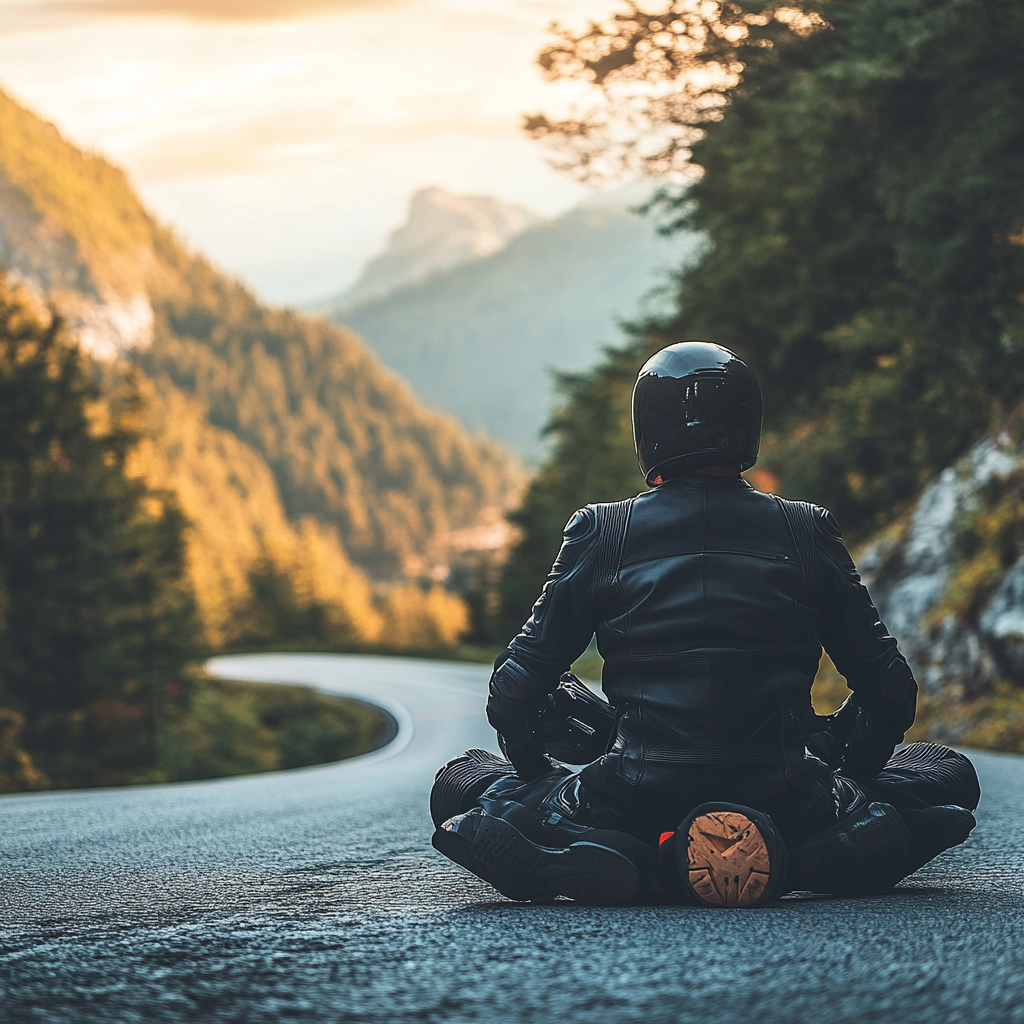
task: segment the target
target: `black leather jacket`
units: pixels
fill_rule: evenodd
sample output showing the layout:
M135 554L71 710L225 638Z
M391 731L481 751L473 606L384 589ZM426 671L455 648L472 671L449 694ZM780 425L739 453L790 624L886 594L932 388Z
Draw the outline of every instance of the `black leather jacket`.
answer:
M581 509L567 523L563 544L530 619L494 665L487 716L512 749L530 744L530 722L570 665L586 648L595 632L604 663L603 690L617 712L617 729L609 752L623 780L638 782L645 765L772 766L789 776L804 759L808 735L821 720L811 712L810 691L824 645L890 753L914 720L917 687L910 669L878 615L829 512L805 505L803 544L789 504L754 489L742 479L687 474L624 502Z

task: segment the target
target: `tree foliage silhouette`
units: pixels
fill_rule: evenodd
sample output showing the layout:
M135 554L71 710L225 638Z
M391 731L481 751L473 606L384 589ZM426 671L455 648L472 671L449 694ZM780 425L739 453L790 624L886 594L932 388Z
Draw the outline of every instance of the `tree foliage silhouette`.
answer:
M82 355L63 333L59 318L45 319L25 296L0 286L0 682L0 704L24 719L23 743L38 769L56 786L126 783L153 766L159 716L187 697L189 662L200 654L194 602L184 576L185 522L170 495L153 491L127 473L126 461L137 440L138 401L129 378L115 404L102 402Z
M669 228L685 227L704 236L703 255L678 275L675 314L632 325L630 342L569 391L555 421L556 442L518 517L527 530L503 583L504 600L525 612L518 575L530 552L548 551L555 541L540 533L578 504L607 496L565 483L599 478L598 460L628 461L631 440L610 415L597 434L585 404L611 388L616 409L628 409L627 363L634 374L649 353L669 342L699 337L725 344L750 362L765 389L765 435L761 461L786 495L828 505L854 540L891 521L929 479L1002 419L1024 391L1024 120L1023 7L1010 0L827 0L822 4L671 3L664 10L705 15L707 51L689 52L678 73L664 58L625 59L656 43L668 15L619 19L557 42L566 56L540 58L554 73L600 84L600 105L582 138L600 143L602 127L647 101L631 97L632 75L646 67L646 84L671 94L705 61L720 61L722 11L756 26L767 35L739 37L733 77L699 119L670 115L648 102L636 131L693 130L675 151L695 177L690 187L663 196L660 208ZM625 54L598 72L586 62L587 46ZM572 156L576 129L547 128ZM575 164L584 175L592 162L584 147ZM544 575L531 568L536 593ZM622 497L640 484L620 483Z
M556 166L594 184L627 174L692 176L691 145L704 136L702 126L721 120L724 108L750 68L762 62L779 41L806 36L826 26L819 0L674 0L652 11L633 0L627 0L620 9L579 33L557 24L552 28L556 39L539 54L538 63L549 80L572 80L590 85L567 116L551 119L541 112L524 117L524 130L553 149Z

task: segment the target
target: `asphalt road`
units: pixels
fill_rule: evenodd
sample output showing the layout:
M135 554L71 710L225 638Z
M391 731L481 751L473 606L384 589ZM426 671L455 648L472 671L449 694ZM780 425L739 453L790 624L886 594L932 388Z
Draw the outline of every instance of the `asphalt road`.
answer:
M979 827L965 847L945 854L888 897L854 900L788 898L754 912L665 907L587 908L566 902L537 907L510 903L431 851L426 797L435 767L467 746L493 744L481 711L487 672L478 666L363 657L271 655L218 659L216 670L236 678L306 683L376 701L390 708L402 726L396 740L382 751L335 765L217 782L0 798L3 1021L130 1022L194 1021L457 1022L684 1022L1024 1021L1024 819L1024 758L984 754L977 757L984 790Z

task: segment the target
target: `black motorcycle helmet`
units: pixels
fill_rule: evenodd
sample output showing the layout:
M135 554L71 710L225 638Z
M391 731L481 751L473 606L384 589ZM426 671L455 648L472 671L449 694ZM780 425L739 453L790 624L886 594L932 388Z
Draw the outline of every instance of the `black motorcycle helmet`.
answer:
M762 418L762 399L758 382L749 367L730 350L709 342L689 341L668 346L651 357L640 370L633 392L632 405L633 433L639 464L648 484L683 470L711 464L738 463L743 471L755 465L758 455Z

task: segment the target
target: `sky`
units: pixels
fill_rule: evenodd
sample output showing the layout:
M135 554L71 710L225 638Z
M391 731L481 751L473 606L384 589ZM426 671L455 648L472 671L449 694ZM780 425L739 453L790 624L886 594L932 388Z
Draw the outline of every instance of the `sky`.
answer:
M553 19L578 26L613 9L613 0L0 0L0 87L53 123L75 144L101 153L126 169L149 208L220 266L242 278L269 302L303 304L343 290L403 219L409 196L420 187L436 184L456 192L492 194L553 216L588 196L587 189L548 167L543 149L520 132L521 116L537 110L557 110L571 98L571 87L545 83L534 61Z

